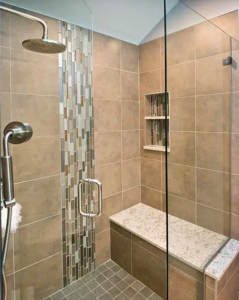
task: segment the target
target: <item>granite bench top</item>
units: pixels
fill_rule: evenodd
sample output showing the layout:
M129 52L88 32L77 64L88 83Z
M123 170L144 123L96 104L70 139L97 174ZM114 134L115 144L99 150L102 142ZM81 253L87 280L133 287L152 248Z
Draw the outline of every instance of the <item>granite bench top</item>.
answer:
M213 256L228 239L227 237L173 216L169 215L169 254L198 270L203 272L203 270L206 265ZM166 252L166 214L163 212L141 203L132 207L110 217L110 221L120 226L158 248ZM224 258L220 260L218 256L209 266L206 271L206 274L213 278L218 280L222 275L230 262L232 257L239 252L239 242L234 240L234 241L230 247L230 241L220 254Z

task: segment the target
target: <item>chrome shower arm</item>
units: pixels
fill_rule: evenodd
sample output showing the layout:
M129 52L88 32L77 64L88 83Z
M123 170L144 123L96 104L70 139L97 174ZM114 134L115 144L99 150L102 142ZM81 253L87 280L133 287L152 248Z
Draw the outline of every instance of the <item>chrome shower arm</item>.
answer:
M1 10L17 15L27 19L31 19L29 20L35 21L41 24L43 28L43 37L41 38L45 39L48 39L48 28L46 24L42 19L29 15L28 14L17 11L3 6L0 6L0 10Z

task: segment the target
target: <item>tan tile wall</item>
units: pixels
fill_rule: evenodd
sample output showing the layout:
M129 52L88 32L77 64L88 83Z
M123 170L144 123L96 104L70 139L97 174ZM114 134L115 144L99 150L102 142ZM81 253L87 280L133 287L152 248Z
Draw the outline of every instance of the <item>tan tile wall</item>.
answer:
M94 85L95 137L95 177L101 181L103 185L103 213L101 217L96 219L96 259L98 265L110 259L110 241L109 216L121 211L140 202L141 194L141 179L139 119L139 87L138 64L138 47L134 45L94 32Z
M232 42L234 61L232 75L233 86L232 115L230 110L231 70L230 66L222 67L222 59L228 57L230 50L230 40L227 34L209 22L205 22L167 36L168 50L168 91L170 91L170 133L171 143L168 157L169 183L169 210L170 214L223 234L229 235L230 220L229 211L230 190L232 190L232 234L233 238L239 238L238 184L239 180L238 153L239 132L238 127L238 77L237 64L239 60L238 43ZM146 132L144 117L145 113L145 103L144 94L164 92L165 79L164 60L164 38L156 40L139 46L140 98L140 121L141 176L141 202L165 210L165 165L163 153L143 150ZM238 20L238 11L211 20L218 26L235 36L235 30L239 31L235 25ZM230 133L231 128L233 133L231 138ZM232 119L232 127L230 123Z
M22 204L22 221L15 235L11 235L6 272L8 276L8 283L9 299L35 299L41 300L62 287L61 216L60 166L59 109L59 65L57 56L32 53L22 49L21 41L42 35L42 29L39 24L1 11L1 85L0 89L1 103L1 124L2 132L7 123L17 120L30 123L34 130L33 138L25 144L11 147L14 162L15 196L18 203ZM49 27L49 38L58 40L58 21L43 17ZM14 285L16 292L16 298L14 298Z

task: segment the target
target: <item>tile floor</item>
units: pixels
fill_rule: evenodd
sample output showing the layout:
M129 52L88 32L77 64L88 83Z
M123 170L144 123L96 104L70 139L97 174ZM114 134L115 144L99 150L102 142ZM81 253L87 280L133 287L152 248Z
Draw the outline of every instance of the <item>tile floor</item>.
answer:
M137 300L143 300L147 299L154 300L162 300L159 296L154 293L148 288L112 261L110 260L98 267L95 271L89 274L47 298L44 300L93 300L97 299L102 300L109 300L113 299L120 300L126 300L130 299Z

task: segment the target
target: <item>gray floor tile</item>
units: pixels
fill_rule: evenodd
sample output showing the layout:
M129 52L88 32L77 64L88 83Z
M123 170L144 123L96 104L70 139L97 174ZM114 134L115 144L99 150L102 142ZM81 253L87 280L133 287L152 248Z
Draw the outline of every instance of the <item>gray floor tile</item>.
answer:
M101 273L107 278L110 278L111 277L115 274L111 269L108 269L105 271Z
M108 293L112 298L114 298L120 294L122 292L115 286L109 290Z
M121 277L120 279L117 275L113 275L109 280L115 285L121 281Z
M116 284L116 287L120 289L119 290L123 291L130 286L124 281L122 279L120 282Z
M90 292L90 293L86 295L86 296L81 299L85 300L96 300L96 295L94 293Z
M58 291L58 292L54 294L51 296L52 300L60 300L64 298L65 296L65 295L62 291Z
M46 298L43 300L52 300L52 298L50 297Z
M74 291L75 291L75 288L71 285L66 286L68 287L63 288L62 292L66 295L66 296L70 294Z
M109 261L105 263L105 267L106 265L108 268L112 268L115 264L116 265L112 260L109 260Z
M76 281L71 284L74 289L76 289L76 290L84 285L84 282L80 279Z
M114 299L118 300L128 300L129 298L123 293L122 292L121 294Z
M129 275L129 273L122 269L117 273L117 276L121 278L122 279L123 279Z
M86 286L83 286L78 289L77 290L77 291L81 297L83 297L92 291L85 285Z
M77 300L81 299L80 295L75 291L74 292L68 295L67 298L69 300Z
M107 280L106 277L101 274L96 277L96 281L98 284L102 284L103 282Z
M99 296L99 300L110 300L113 298L107 293L103 294L100 298Z
M137 281L134 282L134 283L130 286L138 292L140 292L145 286L145 285L141 283L141 282L137 280Z
M129 275L127 277L123 279L124 281L130 285L132 285L136 280L133 276Z
M94 278L95 277L90 274L89 274L85 276L81 279L81 280L86 284L93 280Z
M130 298L131 298L137 293L132 287L128 287L124 292L124 294Z
M101 286L105 291L107 291L113 287L114 285L108 280L104 282L101 284Z
M153 291L146 287L144 287L140 292L145 298L149 298L153 293Z
M104 294L106 291L100 286L102 285L100 285L96 288L95 293L97 297L97 298Z
M118 265L114 265L111 269L112 271L116 273L120 271L121 270L123 269L119 266Z
M164 300L156 294L155 293L151 296L150 296L149 300Z
M99 284L95 281L97 280L92 280L91 282L87 283L87 287L91 290L93 290L91 291L95 290L98 285Z
M132 299L133 300L144 300L148 298L145 298L140 294L139 293L135 295Z
M102 265L98 267L97 270L102 273L108 269L105 265Z

